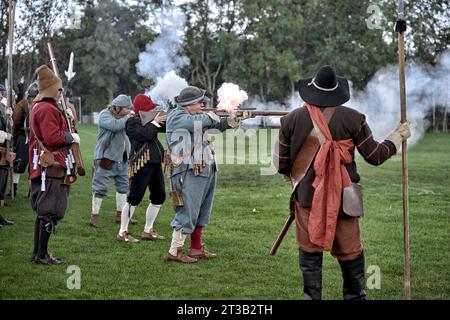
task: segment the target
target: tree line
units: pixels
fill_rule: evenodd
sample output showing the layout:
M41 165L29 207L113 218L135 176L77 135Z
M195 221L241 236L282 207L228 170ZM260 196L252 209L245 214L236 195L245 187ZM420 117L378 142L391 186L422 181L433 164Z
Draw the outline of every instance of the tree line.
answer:
M397 42L394 27L396 19L396 1L342 0L193 0L179 5L186 18L184 29L183 53L191 62L178 72L190 83L204 88L213 96L224 81L237 83L251 95L257 95L263 101L281 101L292 93L299 78L311 76L320 65L330 64L352 81L355 88L362 89L378 69L397 62ZM173 1L154 1L138 0L131 3L123 0L44 0L40 1L18 0L14 48L14 80L16 87L22 76L27 84L33 81L35 67L49 62L46 44L51 41L58 61L60 72L67 69L70 52L75 52L74 79L67 86L82 99L83 113L101 110L118 93L134 95L153 85L152 81L137 74L136 67L139 55L159 34L157 16L167 6L174 5ZM434 65L439 54L450 48L450 1L406 0L407 38L407 58ZM7 73L8 0L0 0L0 60L0 78L3 83ZM79 17L78 26L72 25L75 14Z

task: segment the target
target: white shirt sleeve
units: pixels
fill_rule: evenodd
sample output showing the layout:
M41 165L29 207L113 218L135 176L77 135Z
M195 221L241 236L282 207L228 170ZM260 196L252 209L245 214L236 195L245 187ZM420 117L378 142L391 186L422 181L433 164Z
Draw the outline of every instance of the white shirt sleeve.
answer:
M7 137L7 133L5 131L1 131L0 129L0 144L4 143Z
M158 122L157 123L154 119L152 122L151 120L151 124L155 125L157 128L161 128L161 127Z

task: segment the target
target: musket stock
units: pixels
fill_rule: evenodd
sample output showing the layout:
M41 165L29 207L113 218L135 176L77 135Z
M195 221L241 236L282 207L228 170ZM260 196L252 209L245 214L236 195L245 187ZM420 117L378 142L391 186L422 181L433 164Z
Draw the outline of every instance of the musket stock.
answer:
M79 145L74 142L71 147L75 162L75 165L77 172L80 176L84 176L86 174L85 169L83 163L81 151ZM65 99L64 92L61 92L61 103L63 107L64 115L68 124L69 128L71 132L75 132L74 126L72 122L68 117L67 112L68 107L67 107ZM51 43L48 43L48 49L51 62L53 71L57 77L59 77L59 73L58 69L54 55Z
M275 255L276 252L281 243L285 236L290 226L294 219L295 218L293 213L291 213L288 217L281 230L270 251L270 255Z

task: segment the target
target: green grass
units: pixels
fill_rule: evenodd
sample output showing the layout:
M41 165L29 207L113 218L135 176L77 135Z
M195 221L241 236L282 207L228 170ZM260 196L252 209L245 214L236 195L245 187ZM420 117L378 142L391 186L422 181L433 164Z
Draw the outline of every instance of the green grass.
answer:
M25 175L21 180L18 198L8 201L8 207L0 209L2 214L15 221L15 225L0 229L0 299L302 299L302 282L298 266L298 252L292 226L276 256L269 256L268 252L288 214L289 186L279 175L261 176L257 165L221 165L211 223L204 231L204 239L210 249L220 255L217 259L190 265L163 262L163 258L169 247L171 233L170 222L175 215L169 201L165 203L155 225L156 230L169 238L165 241L134 244L120 243L114 240L119 228L114 222L115 203L113 186L102 204L100 221L103 227L98 230L88 226L91 207L91 170L72 187L66 218L58 225L58 233L52 237L49 246L52 253L81 268L81 290L67 290L67 266L36 266L29 261L32 252L34 216L26 197L27 189ZM450 299L449 215L450 211L450 135L428 134L409 153L412 299ZM367 267L376 264L381 269L381 289L367 290L368 299L403 299L403 238L402 215L401 158L396 156L381 167L376 168L357 160L364 185L366 216L361 220ZM323 269L324 299L341 299L341 277L338 262L326 252ZM85 167L90 168L97 132L94 125L82 125L80 129ZM149 201L145 199L134 214L140 224L130 227L131 234L139 236L144 226L145 209Z

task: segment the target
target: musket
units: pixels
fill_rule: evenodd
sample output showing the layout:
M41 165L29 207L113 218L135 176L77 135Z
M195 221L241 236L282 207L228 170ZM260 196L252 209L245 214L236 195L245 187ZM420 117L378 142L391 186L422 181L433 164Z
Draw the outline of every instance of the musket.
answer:
M71 147L75 161L75 165L77 172L80 176L84 176L86 174L85 169L83 163L82 156L79 144L73 143ZM69 118L67 114L68 106L67 108L65 97L63 92L61 92L61 103L63 108L63 112L68 125L71 132L76 132L76 131L72 122ZM57 77L59 77L59 73L58 69L54 55L51 43L48 43L48 49L51 62L53 71Z
M294 213L295 212L291 211L280 232L272 247L270 251L270 255L275 255L275 252L276 254L278 248L283 240L292 223L295 218Z
M256 110L256 108L241 108L236 110L236 116L242 116L245 112L249 112L251 118L258 116L282 116L287 115L290 111L282 111L274 110L276 111L262 110ZM158 113L161 115L167 115L172 111L164 111L153 110L149 111L139 111L140 116L142 125L146 125L147 123L152 121ZM204 112L213 112L220 117L226 117L230 115L230 113L226 111L220 109L212 108L205 108L201 110Z
M15 6L16 4L14 0L9 0L9 17L8 40L9 45L8 64L8 70L7 75L8 79L7 102L7 108L13 109L13 93L12 95L13 87L13 72L12 68L13 62L12 58L13 56L13 46L14 26ZM11 151L12 140L6 143L6 157L5 157L9 164L9 169L11 177L11 197L14 198L13 185L12 172L13 174L13 161ZM6 119L6 131L12 135L13 135L12 124L11 126L12 118L9 114Z
M403 220L404 242L404 287L405 299L410 300L411 296L410 269L410 257L409 234L409 200L407 160L407 143L405 139L402 144L402 164L403 186ZM406 105L405 71L405 39L404 34L406 30L406 22L404 14L404 4L403 0L398 0L398 16L395 28L396 32L398 32L399 54L399 78L400 94L401 116L401 123L407 122Z
M243 112L248 112L252 118L258 116L282 116L286 115L290 112L289 111L269 110L258 110L255 108L240 108L236 110L236 116L241 116L245 113ZM230 115L230 113L226 111L214 108L207 108L202 111L207 112L211 111L221 117L226 117Z

